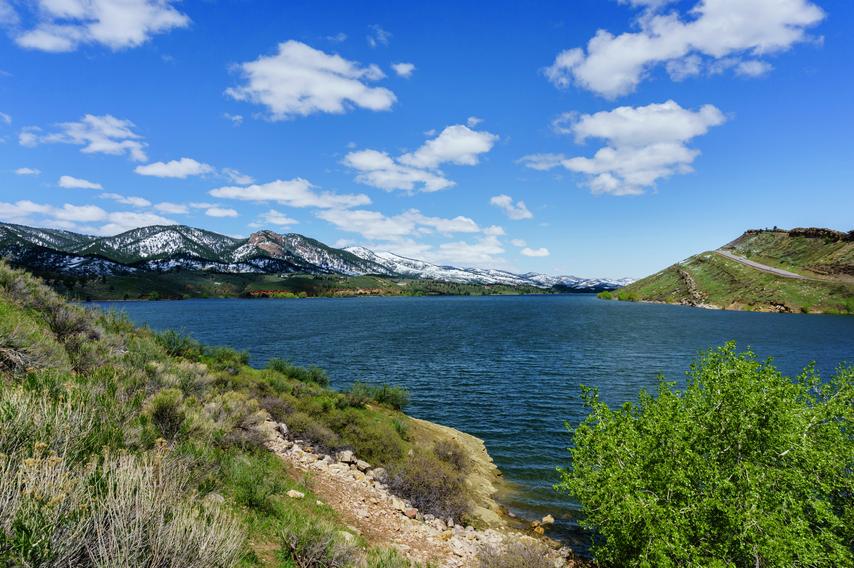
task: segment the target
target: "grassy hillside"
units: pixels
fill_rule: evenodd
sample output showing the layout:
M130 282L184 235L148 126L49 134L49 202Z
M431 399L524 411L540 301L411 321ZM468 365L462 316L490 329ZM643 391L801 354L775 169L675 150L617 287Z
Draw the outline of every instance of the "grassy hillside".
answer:
M682 304L738 310L854 314L854 243L848 235L820 230L795 230L790 232L780 231L749 231L722 249L744 258L772 267L803 275L803 279L787 278L752 267L712 251L701 253L612 293L603 293L600 297L632 301L647 301Z
M463 521L469 507L458 453L399 411L407 402L405 390L357 385L349 393L330 390L322 370L298 368L276 359L265 369L250 368L247 355L227 348L209 348L174 333L159 334L132 326L125 318L71 305L30 275L0 264L0 566L179 566L186 567L269 566L410 566L392 551L372 548L339 519L333 510L316 500L302 478L293 478L278 458L262 447L255 425L268 418L286 422L294 433L314 446L328 450L351 449L362 459L387 468L403 498L419 492L446 498L435 501ZM287 491L294 489L306 494L304 499L288 498ZM337 562L309 563L309 556ZM422 476L423 467L443 475Z

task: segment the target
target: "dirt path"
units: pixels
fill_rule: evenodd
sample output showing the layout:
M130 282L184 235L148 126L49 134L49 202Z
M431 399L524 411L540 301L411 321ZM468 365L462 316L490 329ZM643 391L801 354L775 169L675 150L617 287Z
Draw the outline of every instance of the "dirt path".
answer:
M786 278L806 280L811 280L808 277L788 271L759 263L737 255L729 251L723 250L717 250L716 253L724 257L755 269L782 277Z
M441 520L423 516L408 503L390 494L386 486L377 479L380 475L377 470L351 456L336 459L331 456L315 453L297 441L291 441L281 434L280 425L268 420L259 429L266 437L266 446L296 471L306 474L307 484L318 498L338 512L342 520L373 545L395 548L412 561L442 568L474 568L478 566L478 554L483 547L502 547L505 543L535 539L514 530L506 528L479 530L458 525L450 525ZM555 567L574 567L569 548L550 551Z

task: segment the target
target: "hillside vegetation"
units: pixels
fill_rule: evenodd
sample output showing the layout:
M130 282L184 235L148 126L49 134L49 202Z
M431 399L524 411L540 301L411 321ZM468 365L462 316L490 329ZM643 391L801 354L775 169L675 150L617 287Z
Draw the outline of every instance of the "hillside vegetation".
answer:
M649 301L738 310L854 314L854 238L852 234L820 229L797 229L790 231L773 230L750 231L718 250L773 269L794 273L802 278L787 277L745 263L716 251L708 251L694 256L612 293L602 293L601 297L632 301Z
M465 522L469 507L458 447L435 438L399 410L409 401L404 390L358 383L349 393L330 390L322 370L300 368L276 359L265 369L250 368L247 355L227 348L209 348L173 332L159 334L132 326L124 317L71 305L30 275L0 264L0 566L170 566L193 567L262 566L331 566L390 567L411 565L392 551L373 548L343 523L332 509L315 498L303 478L293 478L280 459L263 447L257 424L268 420L287 421L290 430L307 444L330 451L348 449L376 466L383 466L401 496L414 502L420 494L431 497L422 507ZM288 498L290 490L297 491L306 498ZM424 476L426 469L443 475Z

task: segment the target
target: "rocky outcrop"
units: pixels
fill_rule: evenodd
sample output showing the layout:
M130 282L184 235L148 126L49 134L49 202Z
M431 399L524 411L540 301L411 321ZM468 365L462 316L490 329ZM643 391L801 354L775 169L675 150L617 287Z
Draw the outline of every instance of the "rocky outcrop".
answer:
M458 524L452 519L441 519L423 513L406 501L392 494L385 484L386 471L361 460L350 451L342 451L333 456L314 450L305 442L287 438L287 426L268 420L257 427L265 440L265 446L297 471L310 474L310 488L325 503L337 511L343 520L357 533L373 544L395 548L413 562L430 563L441 568L473 568L479 565L478 556L484 548L498 548L514 542L544 542L531 536L505 526L480 530ZM556 568L574 566L570 549L545 541L550 544L549 559Z

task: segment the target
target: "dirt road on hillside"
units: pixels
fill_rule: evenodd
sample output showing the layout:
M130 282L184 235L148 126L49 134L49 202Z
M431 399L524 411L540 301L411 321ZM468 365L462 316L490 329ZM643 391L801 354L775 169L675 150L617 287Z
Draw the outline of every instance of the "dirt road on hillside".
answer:
M808 277L788 271L759 263L737 255L729 251L723 250L717 250L716 253L724 257L755 269L782 277L786 278L806 280L811 280Z

